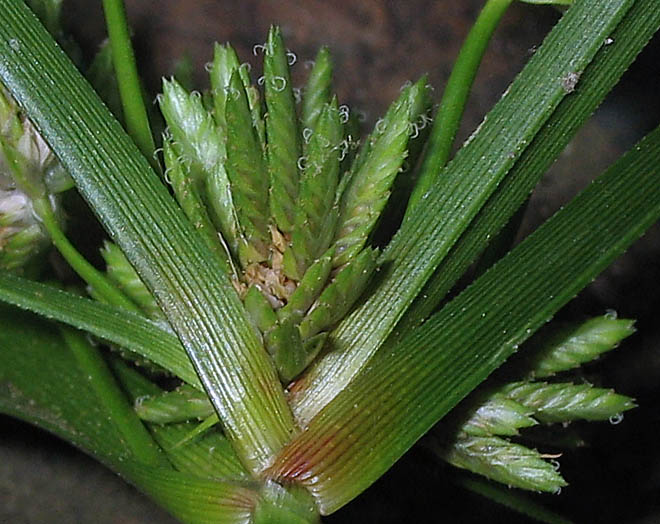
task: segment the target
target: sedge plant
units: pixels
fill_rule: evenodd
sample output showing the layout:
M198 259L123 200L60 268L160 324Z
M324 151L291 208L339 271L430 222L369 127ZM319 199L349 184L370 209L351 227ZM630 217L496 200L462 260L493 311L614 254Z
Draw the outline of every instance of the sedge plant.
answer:
M314 523L350 502L381 476L417 441L440 461L476 474L461 483L467 488L553 523L560 519L496 485L553 493L567 484L549 453L542 451L542 435L574 420L616 420L635 403L630 397L578 380L578 368L612 349L634 331L633 321L609 314L566 325L548 320L660 217L660 131L652 131L581 194L517 246L511 246L509 228L540 178L660 26L655 0L575 0L478 129L450 160L453 142L476 70L492 33L512 0L488 0L467 38L438 105L425 76L406 85L370 133L363 134L353 112L332 93L332 52L322 47L301 92L293 87L289 68L294 59L276 26L254 50L263 55L263 76L255 79L230 44L214 46L207 91L190 91L183 76L164 79L157 101L166 130L155 138L136 68L121 0L103 0L111 43L102 49L87 74L98 95L54 41L66 42L57 22L60 2L0 0L0 315L0 410L50 430L99 459L183 521L193 523ZM104 266L90 264L66 236L62 200L74 185L108 233L100 248ZM52 245L76 276L43 257ZM452 293L460 278L471 284ZM571 2L531 1L565 7Z

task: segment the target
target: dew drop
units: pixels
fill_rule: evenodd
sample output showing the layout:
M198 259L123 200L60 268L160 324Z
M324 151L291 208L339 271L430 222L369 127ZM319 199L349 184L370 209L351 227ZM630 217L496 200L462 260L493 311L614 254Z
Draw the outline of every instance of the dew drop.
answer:
M17 39L13 38L9 40L9 45L11 48L11 49L15 51L19 51L21 46L20 43L21 42Z

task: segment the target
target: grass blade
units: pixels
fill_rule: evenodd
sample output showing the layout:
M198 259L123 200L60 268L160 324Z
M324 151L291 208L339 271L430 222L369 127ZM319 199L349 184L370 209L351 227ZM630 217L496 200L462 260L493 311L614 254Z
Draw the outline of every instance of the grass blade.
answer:
M190 384L202 388L199 380L183 348L175 335L142 316L128 312L106 304L84 298L40 283L6 274L0 274L0 300L89 332L100 338L118 345L141 355L166 369Z
M396 331L403 335L426 319L437 307L450 289L485 248L489 239L497 234L526 199L542 176L580 128L593 113L600 103L660 26L660 11L656 9L656 0L638 0L610 36L612 42L599 50L592 64L587 67L580 78L579 88L563 100L556 111L537 135L495 193L483 208L465 233L440 264L397 326ZM396 344L397 336L395 332L388 343Z
M576 198L438 313L404 339L400 345L378 353L367 368L314 417L302 434L284 448L271 472L275 477L303 483L314 494L323 515L332 512L353 498L381 475L419 438L517 349L519 345L541 326L660 217L660 128L657 128Z
M293 429L292 417L274 368L252 328L240 300L226 275L219 271L213 257L141 154L74 67L23 3L10 0L0 0L0 78L20 103L75 180L80 191L155 297L183 344L222 421L227 435L248 468L254 471L262 469L289 437ZM233 402L240 397L244 402Z
M0 334L0 411L37 425L57 435L116 469L124 462L130 461L141 462L132 447L125 444L106 407L98 400L92 387L79 367L75 357L53 325L33 315L2 305L0 309L0 319L3 327Z
M226 437L219 431L208 432L195 441L185 446L174 447L176 443L181 441L193 428L195 424L166 424L157 423L148 425L150 431L160 446L164 449L175 468L182 472L194 474L201 477L232 481L249 481L250 477L249 473L244 469ZM119 358L115 358L110 361L114 372L129 396L137 408L141 399L146 396L153 397L165 394L161 389Z
M584 70L633 2L626 0L603 2L586 0L575 4L559 22L504 96L487 116L487 121L445 169L432 190L413 211L380 258L381 270L377 283L369 297L332 333L332 343L338 350L327 353L302 379L294 389L292 399L294 412L300 420L307 421L349 383L382 344L432 273L508 173L528 145L568 94L561 81L571 72ZM513 126L521 114L525 115L524 122ZM323 381L326 376L332 376L334 381Z

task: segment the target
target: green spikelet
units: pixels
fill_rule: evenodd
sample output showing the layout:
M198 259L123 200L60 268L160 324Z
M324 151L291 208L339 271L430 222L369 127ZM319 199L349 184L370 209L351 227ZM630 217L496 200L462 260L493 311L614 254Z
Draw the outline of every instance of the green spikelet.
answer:
M197 162L202 169L201 175L208 175L220 164L224 163L225 153L225 146L217 129L212 117L203 105L200 95L187 92L177 81L163 79L163 95L159 100L161 110L166 121L173 140L189 162Z
M298 162L302 150L295 107L295 103L285 48L279 27L272 27L269 32L265 53L264 68L265 99L267 108L266 129L268 140L268 163L271 190L270 201L271 214L280 230L287 233L291 232L293 228L299 180Z
M607 420L635 407L633 400L626 396L618 394L609 389L597 388L587 384L576 385L569 383L539 383L517 382L506 385L501 391L502 394L533 411L533 416L542 423L564 422L576 420Z
M106 241L100 252L106 264L107 272L110 279L150 318L159 320L164 319L164 316L152 295L146 287L119 247L112 242Z
M252 116L252 122L256 132L263 153L266 154L266 132L262 109L261 98L259 91L254 85L246 85L245 87L251 114ZM242 67L238 70L242 73L246 70Z
M523 405L500 394L495 394L488 397L470 416L461 427L461 431L473 436L489 436L493 435L508 436L514 436L519 434L519 429L536 425L537 421L529 416L531 410Z
M567 483L549 462L545 461L540 453L523 446L498 437L482 437L466 435L458 438L454 444L448 449L440 452L443 459L457 467L468 470L509 486L530 490L549 492L556 492Z
M332 94L332 80L333 66L331 56L327 47L322 47L318 52L315 59L314 64L303 92L301 118L303 130L308 129L315 132L317 122L325 105L330 102Z
M161 424L182 422L194 419L203 419L214 414L213 406L206 395L202 392L185 384L170 392L164 392L158 395L138 398L135 403L135 411L142 420Z
M225 116L226 112L225 108L227 97L227 93L230 83L231 76L239 67L239 61L236 52L230 44L222 45L216 43L214 46L214 55L209 74L213 98L214 109L213 114L217 125L224 135L226 128Z
M229 263L228 256L221 243L217 233L208 214L207 207L203 201L194 178L189 167L182 164L179 159L179 153L176 147L166 136L163 140L163 153L167 176L173 188L176 199L189 220L202 237L209 248L216 256L219 264L226 274L231 274L231 267Z
M303 340L307 339L328 328L344 317L361 294L371 277L376 267L377 250L366 248L343 268L325 289L300 324L300 330Z
M265 335L266 347L270 354L280 377L284 383L288 382L301 372L308 365L309 361L306 358L303 344L298 326L288 318L280 323Z
M268 198L269 179L258 136L252 125L252 119L244 86L236 70L232 75L226 101L225 116L227 135L226 151L227 155L226 169L230 182L234 204L245 243L241 242L239 249L240 259L244 267L253 262L265 260L269 253L270 234L268 228L269 215Z
M321 333L312 337L305 341L301 339L299 328L291 319L285 319L265 335L266 346L272 358L281 380L285 384L289 382L302 372L313 360L321 350L327 337L327 333Z
M245 295L244 302L246 308L255 325L263 334L265 346L272 358L281 380L286 383L302 372L318 353L325 338L325 334L303 342L297 324L299 317L291 313L287 315L282 315L279 319L264 296L256 287L252 286ZM325 257L325 265L328 266L331 261L330 257ZM309 298L299 295L298 302Z
M238 250L238 224L234 207L228 178L224 166L226 155L224 140L220 134L211 114L205 109L200 96L188 93L174 80L163 80L163 94L160 98L160 106L174 142L183 155L185 163L189 163L191 171L200 187L207 186L209 210L213 220L234 253Z
M411 133L407 148L408 154L401 167L401 171L397 176L390 191L390 196L377 225L370 239L371 245L386 245L391 238L393 232L397 231L404 217L407 202L414 188L417 176L416 168L430 133L432 120L430 116L432 104L432 99L430 95L430 90L425 90L425 96L416 97L417 104L411 111Z
M292 319L296 323L300 322L308 310L321 293L330 275L334 250L330 249L309 268L305 273L297 288L289 298L288 302L285 306L278 310L277 315L280 320Z
M246 64L240 64L236 52L230 44L221 45L216 43L214 47L214 56L209 73L213 99L213 112L216 123L223 134L226 128L225 117L227 93L232 75L237 70L245 88L252 117L253 125L257 131L261 146L265 147L265 126L262 113L259 91L251 85L250 76Z
M0 202L0 222L0 270L4 270L18 274L31 273L32 264L39 253L43 252L49 244L48 238L39 225L35 224L28 225L15 223L8 219L5 213L6 207ZM0 190L0 201L6 198Z
M531 342L536 345L529 348L528 352L531 356L525 361L529 368L530 376L541 378L550 376L560 372L576 368L598 357L603 353L609 351L615 347L625 338L634 333L634 321L629 319L618 319L609 314L588 320L584 323L558 327L549 333L541 333L542 336L536 337Z
M339 173L339 146L342 140L342 128L335 98L331 104L326 104L319 117L318 123L307 147L307 158L300 184L300 189L290 246L284 253L284 267L286 275L296 280L300 280L309 266L327 249L334 231L338 210L334 203Z
M361 124L360 117L355 111L349 111L348 118L342 117L342 121L345 120L344 126L344 140L342 141L340 153L340 173L344 173L342 180L351 178L347 176L351 171L351 167L356 157L361 138ZM338 187L338 195L342 194Z
M246 293L244 300L244 305L253 322L261 333L266 333L275 327L277 323L277 316L263 294L258 290L256 286L251 286Z
M407 154L406 150L411 131L411 124L419 116L413 112L420 107L419 98L426 99L428 86L424 77L416 83L405 88L396 102L391 106L386 115L376 126L375 132L356 159L356 167L351 169L350 177L345 180L345 188L341 197L340 216L335 237L337 250L335 257L335 267L343 264L361 250L364 245L389 197L391 187L400 169Z

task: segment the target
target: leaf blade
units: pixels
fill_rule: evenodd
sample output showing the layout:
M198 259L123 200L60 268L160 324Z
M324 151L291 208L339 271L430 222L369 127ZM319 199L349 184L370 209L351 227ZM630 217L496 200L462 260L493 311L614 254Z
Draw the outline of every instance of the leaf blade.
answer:
M336 510L373 482L440 418L516 350L520 344L545 322L660 217L660 128L657 128L574 200L421 327L411 333L398 347L379 352L362 373L312 420L302 434L284 448L272 470L274 476L303 483L314 495L324 515ZM637 202L634 210L628 205L630 201Z
M226 432L245 464L253 471L262 469L293 431L293 420L276 373L250 325L240 301L227 276L218 271L211 254L177 207L146 161L81 76L22 2L2 0L0 4L0 78L20 103L76 181L78 188L156 298L182 342L222 421ZM238 397L246 400L240 403L232 402Z
M560 80L572 71L585 68L633 2L625 0L605 4L586 1L576 4L559 22L504 96L487 116L487 121L447 167L422 205L416 207L380 257L381 271L379 283L367 300L342 322L333 334L333 343L342 350L328 353L299 382L292 395L292 407L297 418L304 422L309 420L359 372L385 340L424 284L521 154L524 149L567 94ZM510 130L510 122L521 112L527 115L524 125ZM533 97L528 88L529 83L540 86ZM324 376L334 376L332 384L319 379Z

